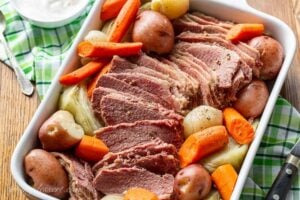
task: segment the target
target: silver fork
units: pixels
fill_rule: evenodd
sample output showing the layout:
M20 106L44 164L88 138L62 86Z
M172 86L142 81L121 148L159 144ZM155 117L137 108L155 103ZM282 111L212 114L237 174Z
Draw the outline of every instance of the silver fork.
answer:
M5 18L2 12L0 10L0 39L3 45L11 63L11 66L15 73L18 82L21 87L22 91L22 93L28 96L32 95L34 91L34 87L30 81L25 75L25 74L22 70L17 62L15 57L12 53L6 42L5 38L3 34L6 28L6 25Z

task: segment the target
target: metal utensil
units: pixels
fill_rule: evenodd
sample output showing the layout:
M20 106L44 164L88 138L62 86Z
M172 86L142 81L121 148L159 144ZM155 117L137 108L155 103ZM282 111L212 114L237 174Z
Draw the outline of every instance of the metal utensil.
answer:
M0 10L0 41L1 41L10 60L11 64L11 66L13 69L17 78L19 85L21 86L22 92L23 93L28 96L32 95L34 91L34 87L30 81L27 78L17 62L16 59L12 53L6 42L5 38L3 34L6 28L6 25L5 18L2 12Z
M300 167L300 138L297 143L296 143L291 151L288 156L285 162L275 180L273 184L266 197L266 200L282 200L286 199L286 197L291 187L292 181L295 176L296 176L298 171Z

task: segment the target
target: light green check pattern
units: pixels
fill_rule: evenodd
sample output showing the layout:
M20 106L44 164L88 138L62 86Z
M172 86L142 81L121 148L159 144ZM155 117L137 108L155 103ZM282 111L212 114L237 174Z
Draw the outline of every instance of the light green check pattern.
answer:
M86 11L80 17L70 24L63 27L52 29L45 29L36 27L23 20L11 7L8 0L0 0L0 9L4 14L7 20L7 30L4 34L18 61L28 77L36 83L38 92L41 98L44 96L51 82L72 42L76 35L92 4L93 0L89 0L89 5ZM263 199L270 187L286 157L293 145L300 136L300 117L296 110L287 102L280 97L277 102L271 119L260 147L256 156L251 170L242 194L241 199ZM300 199L300 176L299 173L295 180L291 190L288 195L288 199ZM9 65L6 55L0 45L0 59Z
M41 98L44 96L50 84L62 61L73 41L83 22L89 11L94 0L88 0L89 4L85 12L83 12L81 16L68 25L62 27L49 29L40 28L32 25L28 22L20 17L11 6L8 0L0 0L0 9L6 17L7 24L7 28L5 32L5 37L17 60L28 78L35 82L38 93ZM10 65L9 61L0 42L0 60L1 60L8 65Z
M286 100L279 98L276 103L276 105L258 151L254 160L254 162L240 199L251 200L255 200L264 199L286 158L293 146L300 137L300 115L295 108L292 107ZM300 199L300 173L298 173L294 180L292 187L287 197L288 200L296 200Z

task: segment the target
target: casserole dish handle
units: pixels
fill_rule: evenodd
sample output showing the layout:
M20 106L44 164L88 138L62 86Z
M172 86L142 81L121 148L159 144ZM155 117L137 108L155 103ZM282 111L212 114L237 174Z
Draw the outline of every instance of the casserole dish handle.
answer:
M249 8L253 9L247 2L247 0L225 0L227 1L221 0L211 0L217 2L221 2L222 4L226 4L231 6L232 7L245 8L249 9Z

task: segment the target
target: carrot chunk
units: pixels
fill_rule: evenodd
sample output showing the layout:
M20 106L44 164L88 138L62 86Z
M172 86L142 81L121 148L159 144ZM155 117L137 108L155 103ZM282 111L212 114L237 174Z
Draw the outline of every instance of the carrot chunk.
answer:
M85 135L77 146L75 150L75 155L84 160L89 161L96 162L102 159L104 155L108 153L109 149L108 148L100 139L90 136Z
M101 70L91 81L88 85L87 90L87 94L89 98L91 98L94 90L96 88L97 84L97 83L102 76L110 71L111 67L111 63L107 64L105 67L104 66Z
M115 55L124 56L128 56L135 55L140 53L142 48L142 43L138 42L134 43L122 43L102 42L93 43L86 41L84 41L79 44L77 49L78 53L79 56L84 57L92 57L107 58L111 57Z
M158 198L156 194L148 190L141 188L132 188L130 189L125 193L124 200L158 200Z
M241 41L245 41L250 39L254 37L262 35L264 32L264 25L262 24L236 24L238 25L234 25L228 32L225 39L230 40L235 43Z
M223 200L230 200L234 187L238 177L236 172L232 165L228 164L227 164L220 166L211 174L212 180L215 184Z
M134 21L137 13L141 4L140 0L127 0L126 2L120 11L117 17L110 33L108 37L108 41L111 42L120 42L125 35L128 30L130 26Z
M239 113L234 109L232 108L226 108L225 110L224 108L223 114L225 122L225 124L229 134L233 137L236 142L240 144L248 144L253 140L254 136L254 130L250 123Z
M105 60L101 60L103 61L91 61L85 65L70 73L61 76L59 80L61 84L68 85L72 85L77 84L93 74L98 72L102 68L106 65L107 61Z
M223 126L214 126L193 134L188 137L182 145L180 149L179 148L179 153L180 163L182 168L201 159L202 158L223 148L229 141L228 135L225 127Z
M122 8L126 2L128 0L106 0L103 5L101 11L100 19L103 21L111 19L117 17L117 16Z

